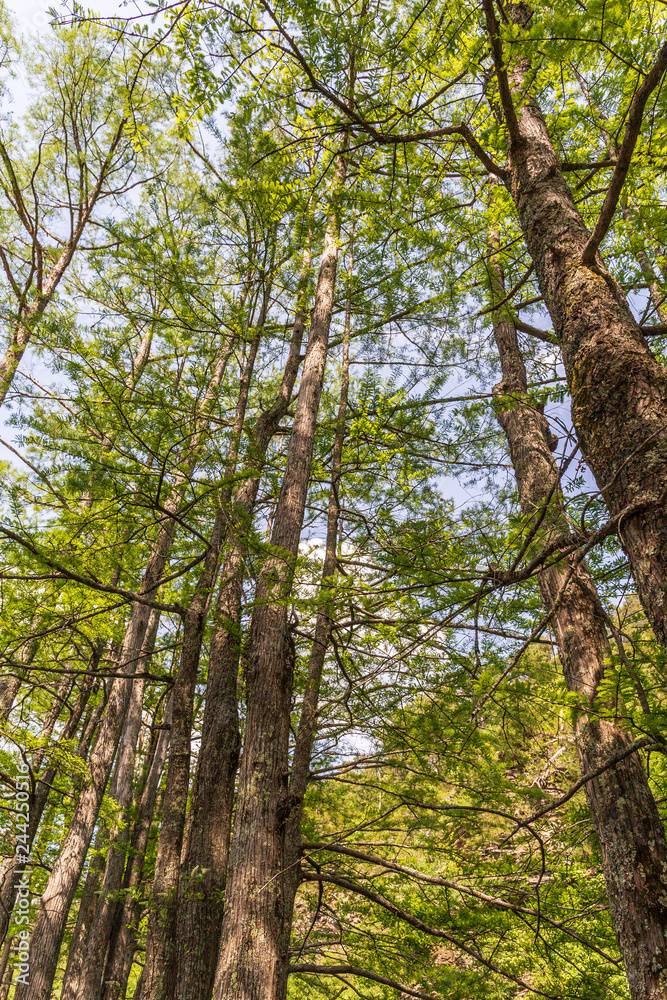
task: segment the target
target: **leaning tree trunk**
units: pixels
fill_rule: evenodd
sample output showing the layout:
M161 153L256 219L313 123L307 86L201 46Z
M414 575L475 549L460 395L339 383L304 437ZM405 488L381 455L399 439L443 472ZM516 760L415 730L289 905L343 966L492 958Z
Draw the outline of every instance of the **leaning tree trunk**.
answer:
M179 885L177 936L179 946L176 995L179 1000L210 1000L216 966L222 918L222 900L225 888L234 797L234 784L240 745L237 699L237 680L240 646L242 590L247 550L245 533L251 521L267 448L288 408L299 368L310 266L309 241L304 254L295 319L289 353L279 390L272 404L261 414L249 435L248 454L234 501L229 532L230 540L223 567L210 644L208 675L200 751L192 792Z
M34 788L29 804L28 837L29 850L31 849L38 829L57 768L53 765L49 765L41 776L36 778ZM3 864L0 870L0 940L4 940L15 903L18 889L14 876L18 858L13 857ZM78 697L70 716L58 737L59 743L73 738L84 714L91 692L94 679L92 671L96 670L100 657L101 649L99 644L93 652L89 665L92 673L85 677ZM43 758L42 750L37 760L32 761L35 770Z
M133 607L122 650L119 671L127 674L127 679L116 677L113 682L95 744L89 759L89 777L80 792L70 825L42 896L39 911L31 937L31 973L29 985L18 985L15 1000L49 1000L68 914L91 841L127 711L133 683L132 677L140 660L150 612L149 604L136 602ZM168 529L162 531L147 565L141 591L148 600L153 597L165 565L172 531Z
M11 949L15 941L15 937L8 937L3 946L0 958L0 1000L8 1000L9 992L12 983L13 975L13 965L10 960Z
M338 225L334 206L328 222L309 339L295 411L284 476L271 537L271 551L260 572L250 630L246 672L247 704L246 726L219 957L213 992L214 1000L266 1000L275 996L279 977L283 899L284 821L289 811L287 790L289 730L293 659L287 615L310 476L318 412L323 383L338 257ZM343 157L338 157L337 186L342 185L345 169Z
M561 350L572 400L572 415L581 448L611 514L619 520L621 540L629 560L641 601L659 642L667 647L667 370L654 358L621 289L607 269L578 210L563 173L543 115L533 95L524 87L531 68L525 59L518 62L507 77L493 0L483 0L509 139L509 188ZM516 25L527 26L533 14L527 3L507 4L506 13ZM667 60L664 45L649 82L658 84Z
M633 1000L663 1000L667 995L667 845L662 823L639 756L635 753L623 759L586 784L586 795L600 846L610 909ZM594 708L597 688L609 658L604 612L591 575L584 561L574 553L560 563L541 570L539 580L543 604L552 621L567 688L580 695L583 703L574 728L582 774L593 772L624 751L631 743L631 737ZM511 315L499 311L493 314L494 332L504 379L494 389L497 418L507 437L524 515L542 520L538 537L545 543L571 533L560 487L559 471L551 450L555 443L541 408L530 400L525 369ZM495 301L505 298L502 271L496 257L489 266Z

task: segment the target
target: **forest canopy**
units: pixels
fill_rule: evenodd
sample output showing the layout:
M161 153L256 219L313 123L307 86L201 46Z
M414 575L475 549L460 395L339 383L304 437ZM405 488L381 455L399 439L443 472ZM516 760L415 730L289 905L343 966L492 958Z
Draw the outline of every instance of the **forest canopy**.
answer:
M667 1000L667 201L667 9L663 0L539 0L359 1L177 0L97 11L65 5L37 32L0 7L0 808L0 1000L505 1000L509 998Z

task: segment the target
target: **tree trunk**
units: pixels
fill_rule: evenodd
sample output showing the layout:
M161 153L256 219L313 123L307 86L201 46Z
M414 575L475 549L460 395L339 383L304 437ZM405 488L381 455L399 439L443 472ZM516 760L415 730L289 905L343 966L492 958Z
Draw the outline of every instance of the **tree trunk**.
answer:
M295 900L300 880L301 830L304 797L308 786L312 752L316 731L320 685L332 630L334 605L332 589L336 571L337 547L340 513L340 485L342 477L342 461L349 388L349 340L351 316L351 303L348 297L345 322L340 396L332 458L332 473L328 503L327 534L313 644L311 650L299 725L296 738L289 784L289 801L293 804L285 823L283 922L281 932L281 955L276 1000L285 1000L287 993L291 933ZM350 258L349 276L352 272L352 262Z
M91 840L130 700L132 678L140 661L150 613L149 605L137 602L133 606L125 636L119 669L129 677L114 679L89 763L90 779L81 790L70 825L44 891L31 939L32 966L30 984L17 987L15 1000L49 1000L68 914ZM168 558L177 514L189 481L205 443L209 420L235 339L231 335L226 338L204 397L200 405L185 460L176 475L171 497L165 504L165 514L159 526L155 543L147 564L140 592L146 599L154 599Z
M0 722L6 721L10 713L14 703L15 698L21 685L21 678L13 675L8 675L0 678Z
M120 1000L125 994L136 947L137 930L140 918L141 904L137 897L143 874L145 857L151 826L158 796L158 790L165 764L171 727L172 701L170 697L154 750L130 840L130 848L123 885L125 895L118 909L111 938L102 992L102 1000Z
M9 992L12 983L13 973L13 965L10 959L12 946L14 942L14 937L9 937L4 943L2 953L0 960L0 1000L8 1000Z
M118 677L114 679L94 747L89 758L89 778L80 792L70 825L43 894L31 939L31 973L29 986L18 985L15 1000L49 1000L58 960L58 955L69 911L92 837L119 739L123 728L133 682L132 677L140 660L149 617L150 607L136 602L133 607L123 646L120 670L128 675L128 680ZM142 594L152 598L161 577L168 553L171 531L160 531L159 540L149 560L142 585Z
M600 845L610 909L633 1000L664 1000L667 994L667 845L661 820L638 754L632 754L586 784L586 795ZM561 563L542 570L539 580L544 606L551 617L568 690L581 694L583 705L574 727L582 775L594 771L628 746L632 738L611 721L585 711L588 705L593 711L597 688L609 656L604 613L592 578L585 562L573 554ZM556 445L541 408L530 402L524 366L512 317L499 311L493 315L494 330L504 380L494 388L497 416L508 440L523 512L534 520L544 515L538 537L545 542L571 532L561 493L559 472L551 450ZM495 300L505 298L502 272L496 258L489 266Z
M619 518L619 536L627 554L643 606L659 642L667 647L667 370L655 360L618 284L608 272L599 253L590 266L581 260L590 237L562 171L543 116L532 94L519 93L530 69L525 59L513 67L510 82L522 106L512 109L492 0L484 0L489 34L493 40L497 74L509 134L510 189L527 244L562 353L572 400L572 415L583 454L612 515ZM533 14L527 4L506 5L507 14L515 23L526 27Z
M298 371L304 329L306 300L311 261L309 243L305 251L290 349L279 390L271 406L261 414L249 436L248 456L234 503L229 545L223 569L210 644L208 678L199 759L194 781L179 886L177 937L179 948L176 995L179 1000L210 1000L216 966L222 916L222 901L226 880L235 780L240 744L237 701L237 680L240 644L242 592L246 550L244 532L251 520L267 448L288 408Z
M338 256L338 226L334 204L329 215L309 341L299 390L284 476L271 537L271 551L260 571L250 629L246 676L247 706L246 726L220 948L213 993L215 1000L268 1000L276 995L280 958L283 894L284 820L289 811L287 792L288 750L293 659L287 614L310 475L318 411L322 391ZM337 186L342 185L345 170L343 157L338 157Z
M116 897L122 885L127 848L127 833L135 773L136 751L142 720L145 679L139 679L134 682L127 713L125 726L117 755L114 786L112 795L121 823L120 829L112 839L108 850L103 881L89 935L82 973L76 995L77 1000L98 1000L108 947L116 909ZM150 615L139 672L146 672L149 668L159 626L160 612L154 608Z
M100 829L96 836L90 861L79 904L76 921L69 948L61 995L61 1000L75 1000L78 989L84 970L84 964L87 953L87 946L90 930L94 919L98 896L102 882L105 864L104 849L106 847L107 833L106 829Z
M212 589L215 585L224 526L224 508L228 505L222 497L208 553L196 589L185 617L181 658L173 695L172 721L167 774L149 922L142 990L142 1000L172 1000L176 986L177 964L177 935L178 883L189 786L194 691ZM265 287L263 308L242 376L227 462L227 488L230 492L244 422L252 374L270 301L270 280Z

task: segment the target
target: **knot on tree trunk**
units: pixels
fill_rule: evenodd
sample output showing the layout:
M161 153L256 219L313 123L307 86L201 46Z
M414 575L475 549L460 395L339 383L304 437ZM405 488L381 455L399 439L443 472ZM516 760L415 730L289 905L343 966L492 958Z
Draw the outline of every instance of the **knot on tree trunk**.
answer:
M302 803L304 797L294 794L288 794L279 800L276 811L277 822L279 829L283 827L291 812L294 807Z

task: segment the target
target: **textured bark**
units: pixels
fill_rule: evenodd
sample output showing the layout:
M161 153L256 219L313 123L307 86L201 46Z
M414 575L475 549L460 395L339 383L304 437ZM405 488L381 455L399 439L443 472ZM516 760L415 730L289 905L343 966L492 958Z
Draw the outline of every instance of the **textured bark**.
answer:
M142 792L137 815L130 840L129 853L123 884L125 894L122 902L118 906L111 938L102 992L103 1000L120 1000L125 994L137 943L136 934L141 912L141 904L137 896L142 879L147 845L158 796L158 790L166 759L171 726L171 710L172 702L170 698L151 757L150 766Z
M96 1000L100 992L103 972L116 909L116 897L122 885L127 848L128 825L135 774L136 750L142 719L145 679L136 679L133 685L123 733L117 753L113 792L110 797L114 800L121 823L120 830L112 837L108 852L102 885L89 935L83 969L76 996L78 1000ZM138 672L143 673L149 669L159 626L160 613L154 608L151 613Z
M179 875L189 786L194 691L212 589L215 584L223 535L225 498L221 498L221 507L217 517L205 563L183 623L184 629L180 664L173 692L172 721L166 784L149 921L142 989L142 1000L172 1000L176 986L177 966L177 920ZM227 461L227 490L231 491L232 476L236 463L245 416L251 379L270 300L270 283L266 285L262 310L240 383L239 394Z
M601 851L609 905L633 1000L663 1000L667 995L667 846L661 820L639 757L634 753L586 784L586 794ZM545 610L550 613L568 690L581 694L584 707L576 720L575 733L582 775L595 770L628 746L632 738L611 721L587 712L586 706L594 707L597 689L609 655L604 614L595 585L585 562L573 554L560 564L543 569L538 578ZM560 488L559 471L551 450L556 445L541 408L530 402L524 365L511 316L494 313L494 331L504 379L494 390L497 416L508 440L523 512L533 519L542 518L538 537L542 543L571 532ZM493 260L489 267L495 301L505 297L500 266Z
M107 841L107 831L101 828L97 833L93 847L93 853L81 894L76 921L69 948L61 995L61 1000L75 1000L81 978L84 972L84 964L87 952L87 945L91 926L94 919L98 895L103 879L105 862L104 851Z
M13 975L12 963L10 961L11 948L14 941L14 937L9 937L4 943L1 957L0 958L0 1000L8 1000L9 990L11 986Z
M509 186L546 305L561 348L572 400L572 415L581 447L612 516L623 515L619 535L629 560L643 606L661 645L667 644L667 372L652 355L618 283L610 276L599 253L589 266L581 261L590 237L562 171L544 119L533 95L520 91L528 76L529 65L523 60L514 65L509 79L515 98L510 94L492 1L484 0L505 118L509 133ZM527 4L512 4L505 9L515 23L526 26L533 14ZM522 101L515 109L512 100Z
M21 684L21 678L14 675L8 675L0 679L0 722L6 721L10 713Z
M313 644L311 650L298 730L296 738L289 784L289 799L291 810L285 822L283 918L281 932L281 956L275 1000L286 1000L289 971L289 952L295 899L300 880L301 826L304 798L308 785L312 752L316 731L320 685L333 625L333 600L332 587L336 570L337 547L340 513L340 500L339 493L342 476L342 460L349 389L349 339L351 315L351 303L348 298L344 334L340 397L333 450L331 483L328 501L326 543ZM350 276L352 271L352 263L350 259Z
M132 686L132 675L141 659L142 647L148 623L150 609L147 605L136 603L133 607L123 646L120 670L128 675L128 680L119 677L114 679L89 762L89 777L79 795L70 826L43 893L31 940L31 974L29 986L19 985L15 1000L49 1000L67 917L90 843L124 723ZM166 562L171 535L171 531L163 531L149 560L142 584L142 594L150 597L154 594Z
M266 559L259 576L250 630L246 672L247 718L221 938L220 953L213 991L214 1000L257 1000L274 997L277 986L280 960L283 890L284 817L287 806L288 749L293 660L287 614L311 468L315 434L326 359L338 257L338 223L332 209L327 227L310 333L288 449L286 467L271 536L271 553ZM344 160L339 158L337 172L339 185L344 177Z
M78 1000L97 1000L101 987L101 982L116 906L115 894L121 888L126 851L126 836L127 828L124 824L111 841L107 854L104 872L88 936L87 946L76 996ZM131 803L136 747L140 727L145 681L138 681L134 683L126 720L126 724L118 754L117 779L111 797L115 802L123 824L127 821L129 807Z
M208 676L199 760L195 776L180 878L177 935L179 946L176 995L179 1000L210 1000L216 965L222 917L222 900L225 887L234 796L234 783L240 746L237 700L237 678L239 661L242 593L246 550L245 531L251 519L267 448L288 408L299 368L310 263L310 249L306 247L290 348L279 390L271 406L263 412L250 432L248 455L234 503L229 543L222 573L210 645Z

